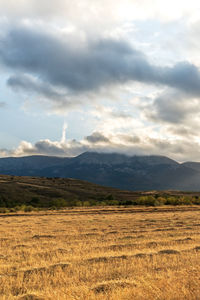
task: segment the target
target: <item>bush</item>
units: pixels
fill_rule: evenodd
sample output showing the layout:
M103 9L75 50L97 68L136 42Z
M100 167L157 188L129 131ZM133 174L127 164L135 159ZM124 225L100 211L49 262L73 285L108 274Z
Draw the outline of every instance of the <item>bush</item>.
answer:
M104 199L109 200L114 200L114 198L112 194L110 194Z
M16 207L12 207L14 208L10 208L9 211L12 212L17 212Z
M56 208L60 208L68 206L67 205L67 201L61 198L59 199L55 199L51 201L51 206L55 206Z
M109 200L111 201L107 201L107 205L115 206L119 205L119 201L117 200Z
M168 205L178 205L178 202L176 198L174 197L167 197L165 204Z
M84 201L82 205L85 207L86 207L90 206L90 202L88 201Z
M8 213L10 211L8 209L4 207L0 207L0 213Z
M191 205L192 204L191 197L186 197L182 196L184 197L180 197L178 201L178 205Z
M82 202L80 201L76 201L74 204L74 206L81 207L82 206Z
M0 207L5 207L6 206L6 202L4 201L3 197L0 197Z
M31 202L30 200L30 205L33 206L37 207L39 205L40 201L41 200L37 197L32 197Z
M192 203L196 205L200 205L200 198L198 196L194 196L196 197L192 198Z
M167 200L163 197L158 197L157 200L159 204L157 205L163 206L161 205L165 205L166 201Z
M98 203L97 204L97 205L102 206L106 206L106 202L102 201Z
M143 196L138 199L137 200L137 205L153 206L155 206L159 205L159 202L155 197L151 196Z
M30 212L34 210L33 206L29 205L24 207L24 212Z

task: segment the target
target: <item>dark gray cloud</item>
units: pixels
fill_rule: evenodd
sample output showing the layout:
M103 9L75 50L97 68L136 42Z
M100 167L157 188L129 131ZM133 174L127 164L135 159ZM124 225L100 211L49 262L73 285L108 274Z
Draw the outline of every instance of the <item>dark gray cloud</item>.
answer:
M174 126L167 128L167 130L168 132L173 134L174 135L182 136L185 137L189 137L193 135L195 136L197 134L193 134L193 130L192 132L191 128L185 126L179 125L181 126L176 126L172 127Z
M62 100L64 99L66 95L61 93L60 93L54 89L53 89L51 85L47 83L42 83L38 80L30 76L28 76L20 73L16 75L10 77L7 82L8 86L12 87L12 88L20 91L21 90L27 90L25 91L32 93L36 93L49 98L47 99L57 99L57 101Z
M159 75L161 80L160 79L160 83L164 82L163 83L171 87L173 87L181 90L188 94L195 95L200 95L200 74L199 70L195 65L191 64L188 62L180 62L182 63L177 63L174 67L170 68L164 68Z
M52 35L38 32L22 27L9 32L0 45L0 56L4 64L12 69L24 72L38 76L45 82L47 81L56 86L61 86L66 88L70 91L80 92L97 89L101 86L118 82L120 83L129 80L148 80L148 74L152 75L151 69L143 54L131 48L126 42L104 39L87 43L83 45L76 44L72 46L69 41L56 37Z
M58 36L45 32L34 30L29 27L23 26L18 26L5 34L0 43L0 58L1 62L15 72L19 72L23 75L12 76L8 81L8 85L30 90L36 90L41 93L50 98L63 97L63 93L56 92L55 88L59 89L64 89L64 94L77 94L90 91L96 91L102 87L117 84L121 84L133 81L157 85L166 85L170 87L178 89L189 95L200 95L200 76L199 69L194 65L187 62L179 63L171 67L161 67L150 64L144 54L134 49L125 40L102 39L80 42L71 42L67 36ZM36 77L40 83L36 85L26 78L24 74Z
M156 121L161 122L159 121L175 124L180 124L186 122L193 114L193 116L199 113L199 108L200 100L196 99L188 99L187 95L185 95L182 93L177 93L171 92L167 90L154 100L152 104L147 104L144 110L144 113L146 117L152 121Z
M121 134L121 139L125 142L127 142L133 144L139 144L141 141L140 137L136 136L127 135L123 134L122 136Z
M63 148L56 145L47 140L42 140L44 141L40 141L36 143L35 142L34 149L35 147L35 152L37 153L49 155L56 155L61 156L65 155L65 152Z
M104 134L97 132L95 132L91 135L86 137L85 139L89 142L93 144L94 142L94 144L99 143L109 143L109 139L103 135Z

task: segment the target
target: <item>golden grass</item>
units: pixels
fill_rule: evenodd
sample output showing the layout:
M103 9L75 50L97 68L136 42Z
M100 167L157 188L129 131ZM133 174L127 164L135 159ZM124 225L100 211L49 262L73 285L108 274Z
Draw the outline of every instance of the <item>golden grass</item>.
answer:
M0 299L5 300L15 299L28 300L73 300L85 300L89 299L110 300L146 299L151 300L159 299L163 300L200 299L200 210L193 208L160 208L118 209L91 209L78 209L47 213L36 213L0 216Z

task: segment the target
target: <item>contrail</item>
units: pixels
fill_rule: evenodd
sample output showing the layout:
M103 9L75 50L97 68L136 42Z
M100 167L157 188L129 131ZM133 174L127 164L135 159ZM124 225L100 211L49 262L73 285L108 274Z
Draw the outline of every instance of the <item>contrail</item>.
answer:
M61 143L64 144L66 143L66 133L67 127L68 127L66 122L65 121L63 125L62 134Z

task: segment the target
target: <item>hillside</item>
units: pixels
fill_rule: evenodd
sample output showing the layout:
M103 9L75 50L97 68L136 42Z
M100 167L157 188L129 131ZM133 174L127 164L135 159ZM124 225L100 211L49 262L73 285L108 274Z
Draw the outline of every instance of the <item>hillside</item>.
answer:
M17 205L22 205L24 204L38 207L65 206L78 206L84 205L89 205L88 203L96 205L98 203L100 204L107 200L112 204L113 199L123 201L125 202L130 199L134 199L139 197L142 193L122 191L116 189L104 187L84 181L73 179L52 178L40 177L25 177L4 175L0 175L0 207L13 207Z
M200 204L200 193L196 192L196 193L173 191L164 191L138 192L121 190L109 187L105 187L84 181L73 179L56 178L36 177L23 177L4 175L0 175L0 207L4 207L11 208L24 205L28 206L46 208L53 207L57 208L62 207L80 206L113 205L141 205L154 206L168 204L166 205L189 204Z

